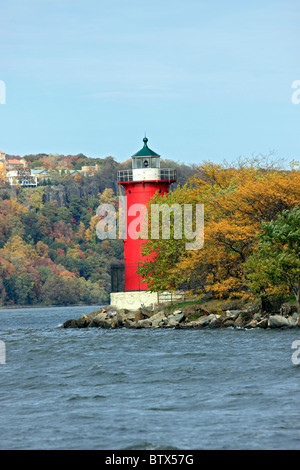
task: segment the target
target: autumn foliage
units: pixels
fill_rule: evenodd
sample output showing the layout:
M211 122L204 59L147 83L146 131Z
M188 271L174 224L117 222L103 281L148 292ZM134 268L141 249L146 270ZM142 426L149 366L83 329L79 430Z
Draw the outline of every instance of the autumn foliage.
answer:
M98 304L108 301L110 289L110 263L122 257L122 241L99 240L95 235L95 209L103 197L113 199L113 190L104 190L93 202L93 208L89 207L91 200L73 198L62 208L55 202L44 202L44 189L39 187L21 190L17 195L10 193L8 198L0 200L0 305L23 305L46 304L60 305L81 303ZM8 194L4 192L4 197Z
M201 295L209 294L218 298L250 298L253 294L249 280L249 270L245 271L245 264L249 257L256 252L263 223L272 222L285 211L289 211L300 205L300 172L294 169L287 171L248 164L233 167L206 162L198 168L196 173L185 186L178 188L162 198L154 197L151 203L162 204L204 204L204 245L202 249L189 251L185 249L186 239L179 240L172 238L168 240L150 240L145 244L144 254L154 254L152 263L144 263L140 270L141 274L147 278L147 282L152 290L177 289L182 288ZM291 292L286 283L281 293L287 295ZM262 288L261 295L266 294Z

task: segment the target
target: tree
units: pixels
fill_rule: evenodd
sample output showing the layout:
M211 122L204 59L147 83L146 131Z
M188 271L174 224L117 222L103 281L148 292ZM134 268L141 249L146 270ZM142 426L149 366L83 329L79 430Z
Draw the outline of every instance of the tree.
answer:
M177 203L181 205L184 213L184 204L204 204L204 247L199 250L187 251L184 247L186 240L178 240L171 236L170 240L149 240L145 243L143 255L155 255L147 262L143 263L139 271L147 280L150 289L157 291L172 287L190 289L199 294L209 292L219 298L236 297L246 297L250 295L248 283L243 266L256 247L256 237L261 230L262 222L269 222L278 216L283 210L291 210L300 203L300 171L285 172L273 169L268 170L258 167L249 166L233 168L207 162L198 168L197 173L183 188L179 187L163 197L157 197L150 201L159 204L166 203L170 205Z
M276 219L262 225L263 230L259 237L259 243L255 252L249 258L245 264L245 269L248 275L250 286L253 292L272 297L276 297L284 295L293 294L295 298L298 312L300 315L300 207L296 207L292 210L285 210Z

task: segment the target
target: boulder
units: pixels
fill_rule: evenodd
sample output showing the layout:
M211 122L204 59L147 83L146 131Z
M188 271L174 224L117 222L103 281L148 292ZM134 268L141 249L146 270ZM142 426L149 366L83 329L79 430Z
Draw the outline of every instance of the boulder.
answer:
M174 315L173 315L170 317L169 318L168 324L171 326L175 326L184 321L185 319L185 314L183 313L178 313Z
M150 327L152 324L150 320L146 318L144 319L142 319L136 322L135 327L140 328Z
M236 319L238 316L239 315L244 312L241 310L227 310L226 313L226 317L228 317L232 319Z
M212 326L216 323L217 317L215 314L210 314L210 315L199 318L201 319L198 322L201 327L205 327L210 325Z
M281 305L279 313L281 313L279 314L285 316L294 315L292 314L297 313L297 309L296 305L291 305L287 303L285 303Z
M287 327L291 326L289 320L285 317L281 315L277 314L273 315L270 315L269 317L268 326L271 328L276 328Z
M288 317L288 320L291 327L297 327L298 325L299 318L298 313L294 312L296 313L294 313Z
M250 322L253 318L252 319L252 314L247 313L249 312L242 311L237 317L235 320L235 327L240 327L242 328L246 326L246 324Z
M115 328L122 327L123 325L123 321L121 317L122 316L118 314L120 313L116 313L116 314L112 316L111 321L110 319L111 328Z
M62 326L62 328L78 328L77 321L78 320L72 319L65 321Z
M250 320L247 324L246 322L245 328L256 328L258 326L258 322L257 320L253 318L254 319Z
M91 321L91 319L85 315L82 315L81 317L76 320L77 326L79 328L84 328L88 326Z
M173 316L177 315L182 314L182 310L176 310L172 313L172 317Z
M214 316L212 317L211 318L208 327L211 328L216 328L221 326L222 324L221 315L215 314L211 314Z
M262 309L262 307L261 300L257 300L252 304L247 306L247 309L246 309L249 314L261 313Z
M152 316L150 319L151 323L153 327L161 326L167 322L168 318L164 311L161 311L153 315Z
M113 317L108 315L106 312L101 312L101 313L94 317L91 321L89 325L89 327L98 327L107 328L111 327L111 325Z
M224 327L234 327L235 325L234 319L229 317L230 318L224 318L223 322L222 323Z
M260 319L262 320L257 320L257 326L258 328L262 328L264 329L268 327L268 319L267 317L265 318Z
M142 312L137 312L139 313L136 313L133 320L135 321L133 322L137 322L141 320L145 319L145 317Z

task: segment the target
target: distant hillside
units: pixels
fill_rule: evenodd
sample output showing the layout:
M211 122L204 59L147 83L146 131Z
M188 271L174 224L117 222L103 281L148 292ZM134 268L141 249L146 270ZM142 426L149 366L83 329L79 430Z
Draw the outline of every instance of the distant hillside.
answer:
M0 190L0 306L11 305L26 305L49 304L59 305L76 304L100 304L109 301L110 285L110 264L123 258L123 240L99 240L96 236L96 226L99 219L96 215L96 209L102 202L109 202L117 206L117 170L127 168L128 162L120 164L112 157L90 159L82 154L73 156L37 154L24 156L30 168L44 168L50 170L49 181L41 181L36 188L24 188L17 186L1 185ZM162 166L177 168L179 182L183 185L196 170L191 166L162 160ZM67 170L80 169L84 166L94 166L98 164L98 170L90 176L70 175Z

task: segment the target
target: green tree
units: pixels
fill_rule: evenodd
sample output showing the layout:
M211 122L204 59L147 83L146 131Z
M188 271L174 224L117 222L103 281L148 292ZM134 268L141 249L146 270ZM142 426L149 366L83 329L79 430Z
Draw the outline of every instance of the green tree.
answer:
M284 210L276 219L262 224L263 232L259 235L260 240L257 249L247 261L245 267L250 283L250 287L253 292L262 294L271 297L277 297L292 294L295 298L298 312L300 315L300 207L296 207L292 210Z

